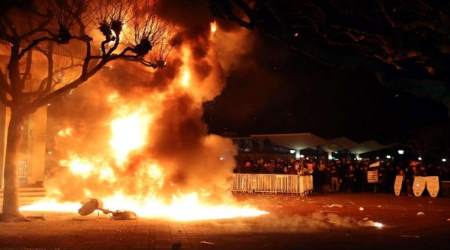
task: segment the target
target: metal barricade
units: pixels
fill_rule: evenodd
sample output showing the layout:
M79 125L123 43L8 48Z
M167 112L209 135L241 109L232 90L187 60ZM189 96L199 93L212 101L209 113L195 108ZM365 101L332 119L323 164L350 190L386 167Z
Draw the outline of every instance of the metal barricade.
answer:
M313 188L313 180L311 175L289 175L267 174L248 174L238 173L233 176L232 192L236 192L259 193L288 193L305 195L311 192Z

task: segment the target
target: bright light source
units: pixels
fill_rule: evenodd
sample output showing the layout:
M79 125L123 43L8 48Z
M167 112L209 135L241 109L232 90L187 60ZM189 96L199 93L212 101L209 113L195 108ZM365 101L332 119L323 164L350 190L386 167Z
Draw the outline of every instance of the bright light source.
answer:
M447 159L446 158L442 158L441 161L443 162L447 162Z
M377 161L379 158L379 156L376 156Z
M384 225L382 223L378 222L373 222L372 225L377 228L380 229L384 227Z
M332 160L333 158L332 154L330 152L328 155L328 160Z
M391 159L392 158L391 155L387 155L386 157L387 159Z
M422 161L422 157L418 157L418 160L421 161Z
M296 150L292 150L294 149L290 150L291 155L292 154L295 154L296 152Z
M210 23L210 31L211 33L215 33L217 30L217 23L214 21Z
M295 155L295 159L299 159L303 157L302 156L299 151L296 151Z
M404 150L400 149L397 151L399 155L402 155L406 152Z
M300 154L300 158L304 158L305 156L302 154Z

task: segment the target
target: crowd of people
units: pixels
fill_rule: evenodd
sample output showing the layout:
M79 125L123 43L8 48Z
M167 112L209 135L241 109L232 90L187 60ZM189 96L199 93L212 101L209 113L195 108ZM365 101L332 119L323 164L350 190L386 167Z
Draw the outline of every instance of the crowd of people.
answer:
M399 162L388 160L371 160L337 159L331 160L311 158L291 159L272 159L270 160L261 158L255 159L245 158L247 159L238 159L236 168L234 170L235 173L291 174L306 175L313 175L314 183L314 191L319 192L365 192L369 191L382 192L393 192L394 184L396 176L400 175L404 176L406 193L411 193L412 184L415 176L439 176L441 180L450 180L449 168L445 163L437 164L426 164L422 161L412 160ZM375 169L378 180L374 183L368 182L368 171L374 171Z

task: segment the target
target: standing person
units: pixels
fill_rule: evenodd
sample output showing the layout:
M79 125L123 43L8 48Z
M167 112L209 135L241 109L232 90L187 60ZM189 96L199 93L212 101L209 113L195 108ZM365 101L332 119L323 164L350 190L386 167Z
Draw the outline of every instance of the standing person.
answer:
M320 173L319 173L317 165L316 165L312 162L308 162L308 170L309 168L313 177L313 188L315 192L319 193L320 191L321 182L320 181Z
M405 170L405 177L404 175L405 180L406 192L408 196L412 196L413 190L412 192L412 187L415 175L412 164L411 166L406 167Z
M331 181L331 192L338 192L340 187L340 180L338 171L335 164L332 164L330 171Z
M347 187L347 191L354 192L355 188L356 181L355 170L353 166L354 165L349 164L346 174L346 181L348 186Z
M361 190L362 181L363 177L362 174L361 163L355 163L355 186L354 188L355 192L360 192Z
M396 170L392 164L388 166L387 171L387 185L387 190L389 193L393 193L394 191L394 186L396 175Z
M364 192L368 191L369 190L368 185L367 175L368 167L368 162L364 162L362 166L361 173L361 191Z

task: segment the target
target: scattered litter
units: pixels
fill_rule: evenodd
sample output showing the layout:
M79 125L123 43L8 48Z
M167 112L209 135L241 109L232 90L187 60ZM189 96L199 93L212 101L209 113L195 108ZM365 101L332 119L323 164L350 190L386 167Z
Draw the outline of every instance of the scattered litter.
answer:
M86 216L92 213L96 210L101 208L102 206L102 204L100 200L96 199L90 199L86 201L85 201L80 208L79 207L78 213L83 216Z
M382 208L382 205L379 205L376 207L381 208Z
M361 211L364 211L364 207L359 207L360 212Z
M177 242L173 244L171 249L174 250L181 250L181 242Z
M370 219L368 217L364 217L363 220L366 221Z
M210 246L215 245L215 243L207 241L200 241L200 244L208 245L212 245Z
M421 237L418 235L400 235L400 237L405 238L414 238L418 239Z
M448 218L447 221L450 222L450 218Z
M135 212L129 211L113 211L106 209L102 207L103 205L101 201L97 199L90 199L82 203L82 205L78 211L79 215L86 216L92 213L97 210L101 211L105 214L111 214L113 220L132 220L137 219L137 216Z
M421 216L425 215L425 213L421 211L419 211L418 213L417 211L417 216Z
M332 204L330 205L326 205L326 207L331 208L335 207L338 208L343 208L343 205L339 204Z
M112 218L112 219L117 220L132 220L137 219L137 214L131 211L117 211L115 212L111 212Z

